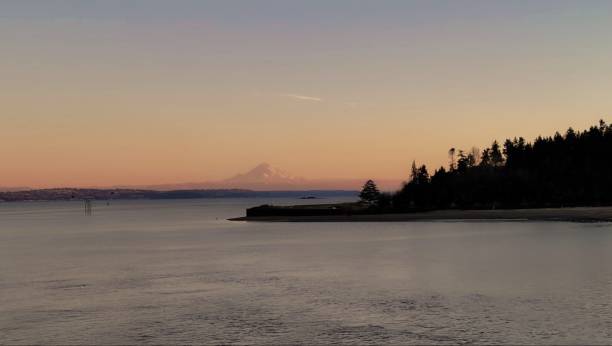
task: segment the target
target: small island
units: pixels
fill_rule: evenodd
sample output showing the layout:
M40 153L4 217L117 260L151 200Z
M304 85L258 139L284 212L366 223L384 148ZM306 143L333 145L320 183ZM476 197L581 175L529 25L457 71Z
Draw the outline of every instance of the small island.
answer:
M230 219L237 221L406 221L435 220L572 221L581 222L612 221L612 126L601 120L599 124L584 131L576 131L570 128L563 134L557 132L553 136L536 138L533 142L527 142L523 137L505 140L501 146L496 140L487 148L482 151L476 148L466 151L452 148L448 151L449 167L440 167L430 176L426 165L418 165L413 161L409 179L398 192L390 193L380 192L373 180L367 180L360 194L360 201L354 203L283 206L264 205L247 209L245 217Z

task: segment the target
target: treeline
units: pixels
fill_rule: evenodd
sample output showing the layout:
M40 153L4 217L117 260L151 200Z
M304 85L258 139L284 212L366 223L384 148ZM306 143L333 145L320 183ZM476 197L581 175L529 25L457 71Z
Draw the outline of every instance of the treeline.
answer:
M468 152L451 148L449 152L449 168L440 167L430 175L426 166L413 163L410 178L400 191L392 194L378 194L374 205L386 210L402 211L455 208L472 209L554 207L612 205L612 125L608 125L603 121L580 133L570 128L563 134L557 133L550 137L538 137L531 143L522 138L507 139L502 145L496 142L482 151L473 149Z

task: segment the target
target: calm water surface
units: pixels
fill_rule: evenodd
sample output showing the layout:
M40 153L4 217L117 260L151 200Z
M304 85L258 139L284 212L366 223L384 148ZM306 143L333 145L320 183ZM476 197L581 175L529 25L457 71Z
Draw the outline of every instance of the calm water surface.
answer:
M245 223L224 221L229 217L243 215L245 207L267 202L295 204L295 200L222 199L218 200L130 201L95 204L93 215L85 216L79 202L61 202L0 204L0 344L149 344L172 343L368 343L425 344L429 343L612 344L612 224L464 222L366 223Z

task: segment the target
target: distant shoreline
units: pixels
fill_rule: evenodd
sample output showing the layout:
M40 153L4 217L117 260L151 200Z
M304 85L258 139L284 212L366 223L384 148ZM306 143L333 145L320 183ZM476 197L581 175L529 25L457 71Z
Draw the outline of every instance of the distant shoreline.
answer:
M231 221L267 222L404 222L427 221L503 221L507 222L534 221L584 222L612 222L612 207L573 207L571 208L507 209L487 210L440 210L424 212L345 215L280 216L248 216L229 219Z
M125 189L96 189L74 188L56 188L52 189L44 189L20 191L0 192L0 203L35 201L67 201L98 200L102 201L115 200L153 200L176 199L208 199L231 198L299 198L318 199L344 197L354 197L358 196L358 191L342 190L272 190L268 191L260 190L228 189L173 190L166 191Z

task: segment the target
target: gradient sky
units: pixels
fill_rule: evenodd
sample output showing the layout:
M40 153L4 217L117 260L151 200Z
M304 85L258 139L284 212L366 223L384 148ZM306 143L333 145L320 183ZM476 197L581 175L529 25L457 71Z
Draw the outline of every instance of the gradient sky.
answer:
M581 130L602 118L612 122L612 1L236 1L124 0L52 1L2 0L0 10L0 186L72 186L169 183L221 179L266 161L302 177L313 178L406 178L413 159L431 166L446 164L448 147L484 147L493 140L518 135L530 139L572 126Z

